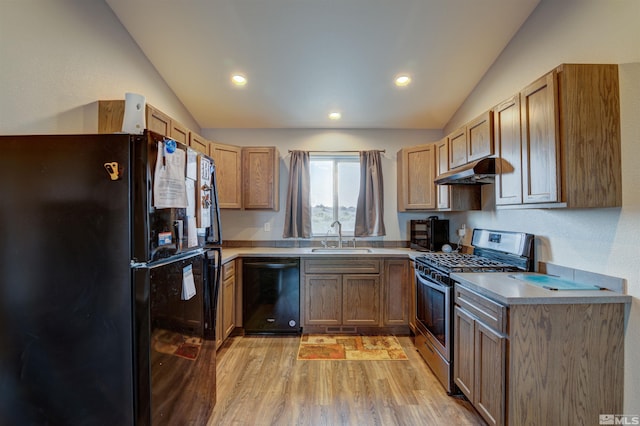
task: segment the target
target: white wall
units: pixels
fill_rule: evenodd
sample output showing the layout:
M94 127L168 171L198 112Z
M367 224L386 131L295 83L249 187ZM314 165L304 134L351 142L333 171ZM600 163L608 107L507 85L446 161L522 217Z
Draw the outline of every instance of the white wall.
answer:
M445 128L445 134L516 92L530 82L562 63L619 63L620 71L623 208L570 210L496 210L493 206L493 186L483 187L484 211L449 215L454 228L465 222L471 228L479 227L526 231L537 235L536 254L539 260L627 279L628 293L634 297L629 314L625 337L625 391L624 412L628 414L640 414L640 293L640 192L637 185L640 180L640 21L640 3L636 0L543 0Z
M97 101L103 99L124 99L125 92L141 93L147 101L199 133L199 126L147 59L103 0L1 0L0 5L0 134L91 133L97 132Z
M224 240L280 240L283 233L290 157L288 150L298 149L313 150L355 150L382 149L386 150L382 157L385 202L384 217L386 232L386 237L369 238L371 240L408 241L407 224L410 219L425 218L427 213L418 214L398 213L396 201L397 182L396 153L402 147L411 146L439 140L442 136L441 130L348 130L302 129L203 129L203 136L211 140L242 146L278 146L280 154L280 208L279 212L257 211L223 210L221 216L223 223ZM265 222L270 222L271 232L264 232Z

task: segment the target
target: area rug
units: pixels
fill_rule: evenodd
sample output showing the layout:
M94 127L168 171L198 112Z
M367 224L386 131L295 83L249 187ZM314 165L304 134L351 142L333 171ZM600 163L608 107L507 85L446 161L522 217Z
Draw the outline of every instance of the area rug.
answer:
M154 350L161 353L172 355L191 360L196 360L202 344L201 338L188 336L175 332L162 329L158 329L154 331L152 338Z
M322 335L304 334L301 336L297 360L406 360L408 359L402 347L395 336L372 336L350 335Z

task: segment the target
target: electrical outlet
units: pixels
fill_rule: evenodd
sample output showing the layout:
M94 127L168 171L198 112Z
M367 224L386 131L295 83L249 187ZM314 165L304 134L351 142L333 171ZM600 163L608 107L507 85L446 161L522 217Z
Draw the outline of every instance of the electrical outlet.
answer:
M265 222L264 225L264 232L270 232L271 230L270 222Z
M462 227L457 230L457 233L459 237L464 237L466 233L466 225L464 224L463 223Z

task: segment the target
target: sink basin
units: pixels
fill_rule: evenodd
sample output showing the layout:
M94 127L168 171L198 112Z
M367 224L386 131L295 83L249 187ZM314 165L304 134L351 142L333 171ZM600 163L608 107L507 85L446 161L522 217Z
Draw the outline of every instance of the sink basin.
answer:
M372 253L371 249L367 248L313 248L311 251L315 253L321 253L342 254L357 254Z

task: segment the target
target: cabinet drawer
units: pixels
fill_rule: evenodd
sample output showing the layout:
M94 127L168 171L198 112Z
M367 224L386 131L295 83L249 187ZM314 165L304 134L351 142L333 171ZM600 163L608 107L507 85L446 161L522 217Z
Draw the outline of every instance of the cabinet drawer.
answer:
M455 301L456 304L479 319L483 323L501 333L507 333L507 308L457 283L456 282L454 291Z
M231 261L223 265L223 269L222 276L223 281L235 275L235 261Z
M304 272L309 274L326 273L339 274L343 273L356 274L370 273L374 274L381 273L380 260L375 258L345 258L341 259L306 259L304 262Z

